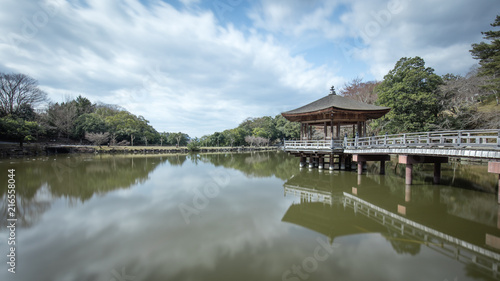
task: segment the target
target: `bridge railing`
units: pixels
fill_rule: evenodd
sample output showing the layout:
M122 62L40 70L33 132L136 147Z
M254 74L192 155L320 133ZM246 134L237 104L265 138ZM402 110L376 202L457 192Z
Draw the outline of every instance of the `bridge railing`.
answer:
M344 138L344 148L374 148L381 147L385 148L392 147L469 147L500 148L500 130L491 129L489 130L477 130L447 131L424 132L388 135L383 135L358 138Z
M500 149L500 130L496 129L488 129L486 130L472 130L450 131L423 132L374 136L366 137L345 138L342 140L308 140L286 141L284 143L285 150L318 150L341 149L354 149L404 147L448 147L463 148L468 147L496 149Z
M338 148L339 149L343 148L344 141L342 140L289 140L285 140L284 145L285 149L290 150L329 150Z

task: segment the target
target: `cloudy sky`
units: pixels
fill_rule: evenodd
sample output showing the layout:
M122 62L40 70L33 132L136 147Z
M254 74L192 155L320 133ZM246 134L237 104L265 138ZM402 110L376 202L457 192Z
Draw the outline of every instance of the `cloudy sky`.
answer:
M500 2L496 0L292 0L88 0L0 0L0 72L26 73L36 79L54 103L82 95L93 101L120 105L134 114L144 116L159 131L183 131L194 137L236 127L247 117L274 116L326 95L332 84L338 89L357 76L369 80L381 80L401 57L421 56L439 74L451 73L464 74L476 63L468 52L471 44L482 40L481 31L492 30L490 25L500 10Z

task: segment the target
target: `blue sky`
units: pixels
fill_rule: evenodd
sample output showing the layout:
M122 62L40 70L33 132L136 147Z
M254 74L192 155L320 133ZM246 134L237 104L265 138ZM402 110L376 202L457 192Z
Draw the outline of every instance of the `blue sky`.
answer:
M500 9L499 0L389 0L337 0L331 1L309 0L270 0L266 1L230 0L87 0L2 0L0 7L0 50L0 71L28 74L39 81L41 88L47 92L52 101L59 102L82 95L93 101L120 105L134 114L144 116L159 131L181 131L195 137L235 127L247 117L273 116L315 100L327 94L332 84L339 90L347 82L357 77L367 80L381 80L401 57L421 56L439 75L448 73L465 74L476 62L469 54L470 45L482 40L481 31L487 31Z

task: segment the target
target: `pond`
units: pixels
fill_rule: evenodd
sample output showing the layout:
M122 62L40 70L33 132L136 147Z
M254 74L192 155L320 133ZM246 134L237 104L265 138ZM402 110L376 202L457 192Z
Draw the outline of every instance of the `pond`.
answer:
M401 169L388 162L387 175L378 176L376 164L360 177L355 171L326 171L299 169L298 159L281 152L234 154L202 154L157 156L64 155L16 160L0 159L1 212L0 243L3 257L0 280L100 280L104 281L175 280L460 280L500 280L500 218L495 189L496 177L487 173L486 166L455 163L443 166L442 185L432 185L432 167L422 166L413 186L405 186ZM9 240L13 231L9 227L8 194L9 168L15 176L15 273L9 272Z

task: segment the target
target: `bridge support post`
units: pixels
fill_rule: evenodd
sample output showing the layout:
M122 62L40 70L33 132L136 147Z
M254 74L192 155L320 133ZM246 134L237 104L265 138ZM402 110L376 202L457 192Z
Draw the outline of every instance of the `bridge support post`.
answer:
M500 162L489 162L488 165L488 171L489 173L493 173L498 175L498 179L497 194L497 198L499 205L500 203Z
M448 163L448 157L425 156L413 155L399 155L399 164L406 164L406 184L411 186L412 182L412 178L413 164L430 163L434 163L434 180L433 178L434 183L438 183L440 178L440 173L441 163Z
M365 162L358 161L357 164L357 171L358 175L361 175L363 171L363 167L365 163Z
M390 157L389 155L371 154L355 154L352 156L354 161L358 163L358 174L362 174L361 173L363 169L362 167L366 164L367 161L380 161L381 165L380 172L381 174L385 173L385 161L390 161Z
M324 167L324 156L319 156L318 163L319 161L318 166L318 167L321 171Z
M306 164L306 158L304 156L300 156L300 165L299 163L300 168L303 168Z
M383 160L381 161L380 162L380 175L385 175L385 161Z
M434 175L433 182L434 184L438 184L440 183L441 173L441 163L434 163Z
M413 168L413 164L408 164L407 162L405 172L406 170L405 179L405 184L407 185L411 185L412 183L412 176Z
M314 157L311 155L309 158L309 165L307 166L311 169L314 168Z
M334 160L335 156L334 154L330 154L329 163L329 169L330 171L334 170Z

